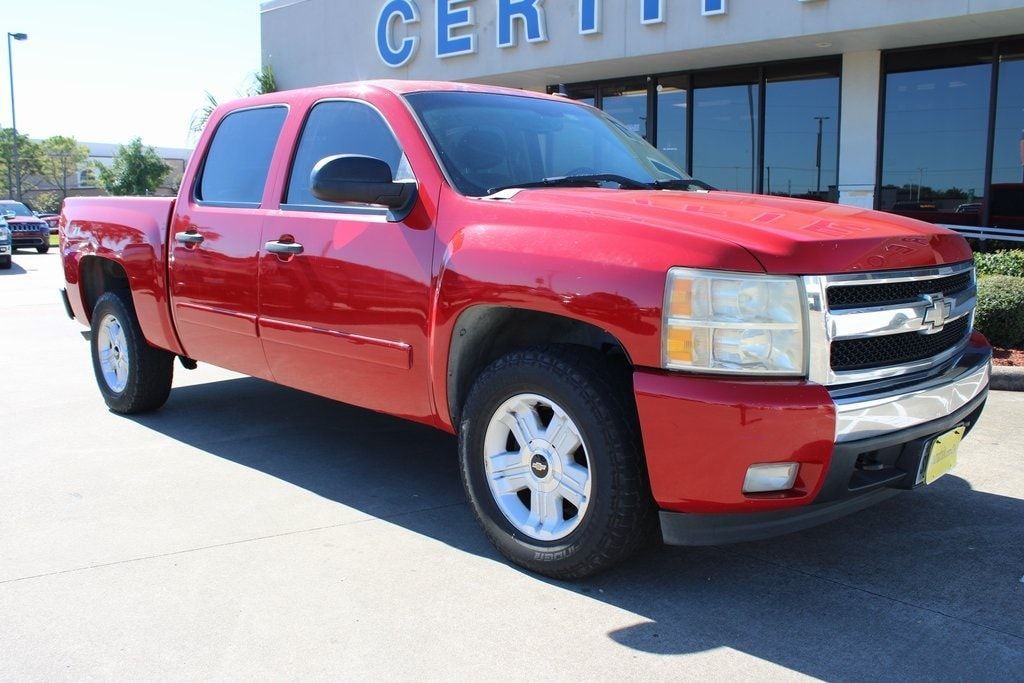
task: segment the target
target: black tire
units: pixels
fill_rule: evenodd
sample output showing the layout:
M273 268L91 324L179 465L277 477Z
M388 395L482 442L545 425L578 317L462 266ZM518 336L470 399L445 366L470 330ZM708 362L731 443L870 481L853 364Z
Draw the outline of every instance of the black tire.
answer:
M0 269L10 269L12 266L12 258L9 256L5 256L7 257L0 258Z
M47 254L50 248L49 245L47 245L45 246L36 247L36 251L40 254Z
M466 495L483 530L501 553L522 567L556 579L578 579L601 572L631 555L649 539L655 522L655 510L648 486L634 401L629 390L629 376L617 371L600 352L582 347L554 346L513 352L497 360L480 375L468 395L461 415L459 437L460 467ZM585 446L592 479L590 503L578 526L568 536L556 541L539 541L518 530L498 507L486 478L484 440L489 421L502 404L515 395L536 394L551 399L567 412L578 428Z
M97 302L92 313L92 330L90 344L94 371L99 388L109 409L120 414L137 414L158 409L165 403L169 395L172 383L174 354L151 346L146 341L141 331L129 293L109 292L102 295ZM106 382L100 362L98 343L101 324L111 315L120 325L124 332L129 360L126 385L118 392Z

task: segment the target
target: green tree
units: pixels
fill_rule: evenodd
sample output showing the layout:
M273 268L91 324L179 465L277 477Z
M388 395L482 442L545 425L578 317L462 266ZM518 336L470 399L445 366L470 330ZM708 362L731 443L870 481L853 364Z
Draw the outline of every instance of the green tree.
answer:
M252 84L249 90L249 95L253 96L273 93L278 91L278 86L276 80L276 76L272 67L268 64L263 66L260 70L252 75Z
M60 211L63 199L59 192L41 192L34 194L31 198L32 208L39 212L54 213L59 213Z
M89 149L72 137L60 136L53 136L42 141L39 145L41 156L41 163L40 176L57 189L61 199L67 198L71 178L75 176L89 157Z
M42 165L39 145L31 141L27 135L19 133L17 137L18 163L14 165L14 139L13 130L9 128L0 128L0 185L3 189L2 196L20 198L23 181L28 177L39 173Z
M126 145L119 147L110 167L103 166L99 168L99 184L112 195L150 195L157 189L172 169L158 156L152 147L144 146L140 138L135 138Z

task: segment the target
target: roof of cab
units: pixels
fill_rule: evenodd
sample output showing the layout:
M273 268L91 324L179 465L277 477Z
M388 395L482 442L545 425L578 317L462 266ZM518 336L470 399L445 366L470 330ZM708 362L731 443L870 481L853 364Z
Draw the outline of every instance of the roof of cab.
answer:
M455 82L435 81L391 80L356 81L283 91L236 100L226 104L231 110L260 104L277 103L286 103L310 94L317 94L325 97L336 96L351 96L361 90L374 89L390 92L396 95L403 95L420 92L471 92L501 94L544 99L565 99L542 93L505 87Z

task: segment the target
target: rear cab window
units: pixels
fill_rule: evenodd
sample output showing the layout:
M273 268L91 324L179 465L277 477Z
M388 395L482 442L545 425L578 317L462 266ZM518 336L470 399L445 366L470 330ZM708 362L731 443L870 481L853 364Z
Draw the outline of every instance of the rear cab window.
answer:
M286 106L275 105L230 113L221 120L209 146L199 180L195 188L195 198L199 203L223 206L258 207L262 198L275 148L288 111Z

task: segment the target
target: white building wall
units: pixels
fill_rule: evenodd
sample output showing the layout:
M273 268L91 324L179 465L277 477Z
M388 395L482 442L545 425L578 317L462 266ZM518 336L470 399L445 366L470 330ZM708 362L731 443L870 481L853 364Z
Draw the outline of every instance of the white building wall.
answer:
M411 34L419 38L416 54L404 67L388 68L377 55L376 24L386 0L265 0L261 6L263 62L272 65L282 87L290 88L372 78L472 81L537 89L557 83L883 49L1024 33L1024 2L1018 0L727 0L727 14L702 17L702 0L664 0L663 22L642 25L639 0L601 0L603 22L600 33L579 35L579 0L537 0L546 18L546 40L528 44L519 25L517 46L504 48L497 47L497 0L414 0L421 16L417 24L397 25L392 37L396 42ZM455 33L476 35L476 53L436 58L436 6L471 8L474 22Z

